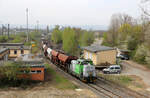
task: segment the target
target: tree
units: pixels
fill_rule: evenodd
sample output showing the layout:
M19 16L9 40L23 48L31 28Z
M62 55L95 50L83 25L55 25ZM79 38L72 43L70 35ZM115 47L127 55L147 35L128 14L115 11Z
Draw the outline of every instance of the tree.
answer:
M150 0L141 0L141 4L140 7L143 13L146 17L150 17L150 5L149 7L150 3Z
M78 46L77 39L75 34L75 30L69 27L68 27L64 29L63 36L63 50L68 53L72 55L75 55L76 54L78 50Z
M133 24L133 20L135 20L130 16L126 14L113 14L111 18L111 23L110 21L109 29L107 35L107 40L103 41L106 43L104 44L108 43L110 43L106 45L116 46L120 44L120 40L119 39L120 35L123 35L119 33L122 32L124 30L126 30L124 29L129 27L128 26ZM122 31L122 28L119 32L119 30L121 26L123 29ZM126 37L127 36L125 36L124 41Z
M119 36L119 41L125 41L128 35L130 35L132 32L132 28L130 24L125 24L121 25L121 27L119 29L119 34L118 32Z
M53 42L57 44L62 42L62 31L60 30L58 25L57 25L52 32L51 39Z
M94 39L94 35L93 32L84 31L80 38L80 42L79 40L81 46L88 46L93 43L95 38Z

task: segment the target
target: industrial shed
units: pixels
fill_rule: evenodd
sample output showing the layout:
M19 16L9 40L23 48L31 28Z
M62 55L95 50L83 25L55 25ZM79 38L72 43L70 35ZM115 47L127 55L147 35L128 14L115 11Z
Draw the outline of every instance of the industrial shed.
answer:
M94 65L98 66L97 67L101 66L105 64L116 64L116 58L117 52L115 48L103 46L95 45L97 46L92 46L82 47L84 53L83 56L85 59L91 59L93 61Z
M16 58L23 54L30 54L31 48L31 46L24 46L24 44L22 43L0 43L0 48L8 48L9 50L9 56L8 54L9 59Z
M0 60L2 60L7 61L8 59L9 49L7 48L0 48Z

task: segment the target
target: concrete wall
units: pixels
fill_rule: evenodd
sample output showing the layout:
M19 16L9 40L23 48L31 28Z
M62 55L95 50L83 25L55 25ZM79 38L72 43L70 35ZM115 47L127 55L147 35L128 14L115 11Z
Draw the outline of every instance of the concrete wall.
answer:
M116 50L112 50L102 51L95 53L85 50L84 51L84 55L83 55L85 59L91 59L93 61L94 65L100 65L100 64L108 62L108 63L112 64L116 64L116 57L117 53Z
M0 58L1 58L10 52L8 51L6 51L0 54Z
M44 68L43 67L39 68L41 67L34 67L36 68L31 68L31 71L35 71L35 73L24 74L24 73L18 75L18 78L25 79L29 79L33 80L44 81L44 74L45 76ZM39 73L37 73L37 69L38 70L42 71ZM24 70L23 68L22 70Z
M30 54L30 50L24 50L24 54Z
M91 51L84 50L84 58L87 59L91 59L93 61L94 65L97 65L97 54L95 53L89 52Z
M0 54L0 59L3 60L7 61L8 59L9 50L6 50L6 51Z
M111 64L116 64L116 57L117 53L116 50L109 50L107 51L103 51L96 53L98 54L97 61L98 64L105 63L107 62Z
M11 58L15 58L21 55L21 50L16 50L17 51L17 54L14 54L15 49L14 51L12 48L10 51L9 57ZM30 50L24 50L24 54L30 54Z

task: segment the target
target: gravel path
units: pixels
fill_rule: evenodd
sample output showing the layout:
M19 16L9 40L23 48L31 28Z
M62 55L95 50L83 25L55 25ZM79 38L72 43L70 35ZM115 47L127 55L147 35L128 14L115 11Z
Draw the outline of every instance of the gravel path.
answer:
M148 90L150 87L150 70L143 66L132 61L124 61L122 62L123 68L122 74L127 75L135 75L141 78L144 82L147 87Z

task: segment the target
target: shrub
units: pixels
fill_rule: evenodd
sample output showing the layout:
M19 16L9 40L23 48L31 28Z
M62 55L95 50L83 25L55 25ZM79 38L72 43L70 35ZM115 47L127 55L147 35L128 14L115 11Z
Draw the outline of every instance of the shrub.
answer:
M148 48L143 45L142 45L138 47L134 57L134 60L138 62L143 64L147 64L146 60L147 52L148 50L146 49Z

